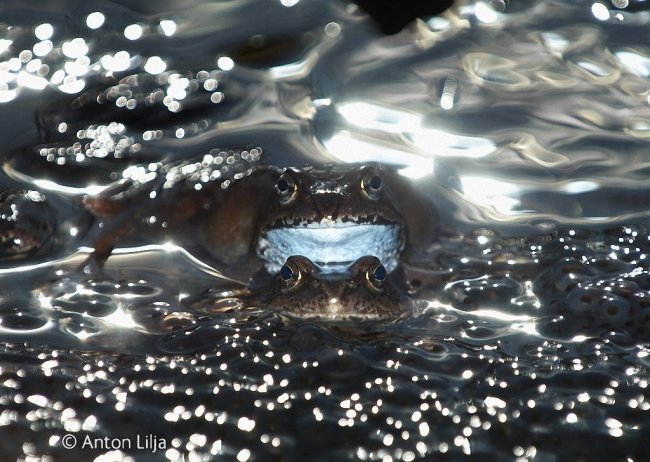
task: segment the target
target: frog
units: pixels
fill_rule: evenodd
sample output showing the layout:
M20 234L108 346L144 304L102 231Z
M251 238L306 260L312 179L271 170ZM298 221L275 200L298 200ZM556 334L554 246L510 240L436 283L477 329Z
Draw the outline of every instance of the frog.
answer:
M251 290L242 300L244 306L251 307L274 308L285 314L300 318L318 318L331 321L351 319L385 320L402 318L412 312L413 304L396 273L388 273L387 269L376 256L363 256L346 266L344 270L335 272L325 269L304 256L295 255L289 257L272 280L263 286Z
M228 265L236 265L247 260L259 261L270 274L277 273L291 255L302 255L333 272L343 269L352 262L366 255L373 255L379 258L389 272L395 271L402 260L411 261L420 256L434 242L437 225L437 213L432 203L394 170L381 164L369 164L277 169L268 168L251 175L247 180L236 183L207 217L201 229L201 241L214 257Z
M207 185L199 190L188 188L181 192L165 191L152 200L152 195L145 190L117 201L107 198L87 198L84 203L97 215L112 216L95 237L94 251L88 259L101 268L118 240L123 236L138 230L140 226L158 226L167 239L171 237L198 258L212 263L227 277L246 283L261 271L272 275L278 273L290 256L304 255L331 272L344 271L349 264L365 255L376 255L390 273L404 260L409 261L421 255L434 240L437 221L436 209L427 198L394 170L381 164L370 163L357 165L334 165L322 167L284 168L273 166L257 166L244 172L225 189Z
M0 192L0 267L5 263L14 266L18 260L22 263L48 257L53 257L73 246L77 238L81 236L89 226L90 216L77 204L51 194L47 195L39 190L14 187Z

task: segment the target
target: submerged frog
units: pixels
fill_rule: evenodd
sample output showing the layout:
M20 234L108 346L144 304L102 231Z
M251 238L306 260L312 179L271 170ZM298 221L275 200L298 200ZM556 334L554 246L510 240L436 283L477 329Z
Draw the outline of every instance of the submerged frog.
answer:
M52 257L54 251L65 250L75 237L82 234L88 227L90 220L89 215L77 205L51 195L47 197L39 191L14 188L0 192L0 266L5 259L14 265L16 260L23 260L45 256Z
M246 306L272 307L297 317L318 318L337 320L350 318L373 319L394 319L411 312L412 304L406 293L397 282L395 275L389 274L378 258L373 256L364 256L347 266L344 271L333 273L320 267L304 256L290 256L270 283L253 291L242 300Z
M116 202L109 199L91 199L85 203L96 212L116 210L120 212L95 240L95 251L91 258L101 265L109 257L117 238L136 229L137 220L148 226L161 226L167 234L172 233L178 244L201 256L206 254L219 265L224 274L247 282L260 268L275 275L291 255L304 255L334 272L342 271L351 262L365 255L377 255L390 273L403 261L409 261L426 249L434 239L437 220L433 205L405 179L389 168L375 164L351 166L331 166L327 168L283 169L269 166L252 169L248 175L233 182L225 191L206 188L174 195L171 191L152 200L144 193L136 200L123 201L136 207L116 207Z

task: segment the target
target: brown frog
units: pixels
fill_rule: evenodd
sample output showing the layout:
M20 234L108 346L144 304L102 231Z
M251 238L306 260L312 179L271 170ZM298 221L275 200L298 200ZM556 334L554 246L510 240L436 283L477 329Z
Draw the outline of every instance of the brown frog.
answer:
M290 256L276 275L267 285L253 291L242 300L245 305L251 307L272 307L293 316L311 318L321 318L329 320L341 320L350 318L371 319L396 319L411 312L412 304L406 293L396 281L396 276L389 273L376 256L363 256L349 265L342 271L331 272L317 265L304 256Z
M434 239L437 222L435 210L431 203L406 180L388 168L375 163L355 166L332 166L325 168L286 169L268 168L256 172L244 180L235 183L211 213L207 215L201 229L201 242L214 258L228 265L236 264L251 259L262 264L268 272L275 273L280 270L286 259L293 255L305 255L320 265L343 269L348 264L365 255L375 255L382 261L389 272L393 271L402 259L411 260L429 246Z
M246 176L233 182L226 190L205 188L180 194L169 192L159 195L152 202L147 192L120 202L109 199L86 199L87 206L97 214L114 215L97 237L91 259L101 267L110 254L117 238L135 230L138 222L150 227L158 226L167 236L172 232L177 243L201 257L207 255L218 264L224 274L247 283L252 275L262 268L272 275L278 272L288 257L295 255L305 255L320 265L343 271L349 263L365 255L377 255L390 273L403 261L410 261L434 240L437 221L434 206L405 179L389 168L376 164L297 169L293 168L260 167L250 170Z

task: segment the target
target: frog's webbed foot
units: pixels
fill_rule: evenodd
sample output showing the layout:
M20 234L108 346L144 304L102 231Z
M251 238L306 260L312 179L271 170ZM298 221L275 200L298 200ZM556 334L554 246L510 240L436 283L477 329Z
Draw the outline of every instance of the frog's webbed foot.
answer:
M131 213L128 209L124 210L115 209L111 211L116 212L115 217L98 221L95 230L96 235L93 244L94 250L84 261L79 268L79 272L92 277L104 277L103 269L106 262L111 255L117 242L125 235L131 232L137 226L138 211ZM115 204L110 201L101 199L103 205L99 208L104 212ZM94 208L92 212L98 212ZM100 204L97 201L95 205ZM121 203L120 207L125 204Z
M105 275L104 268L105 264L112 251L112 247L109 249L103 249L103 251L98 251L96 248L81 264L77 269L77 272L91 279L111 279Z

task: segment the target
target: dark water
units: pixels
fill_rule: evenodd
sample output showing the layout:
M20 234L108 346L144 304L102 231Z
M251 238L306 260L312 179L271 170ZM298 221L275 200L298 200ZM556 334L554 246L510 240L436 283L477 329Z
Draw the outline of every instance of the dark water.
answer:
M48 2L0 3L0 131L2 135L0 299L0 460L239 460L583 460L648 460L649 442L650 267L648 153L650 134L650 16L642 2L537 2L460 2L442 16L414 21L397 35L383 36L365 14L348 4L305 0L222 2ZM427 251L428 266L420 269L433 288L418 299L419 315L394 323L364 322L334 325L285 317L271 310L237 312L222 304L198 303L207 289L229 296L242 289L167 236L134 235L109 258L104 278L86 278L77 271L99 230L80 204L83 195L137 190L154 191L236 180L249 165L286 165L382 161L395 166L436 204L441 222L437 244Z

